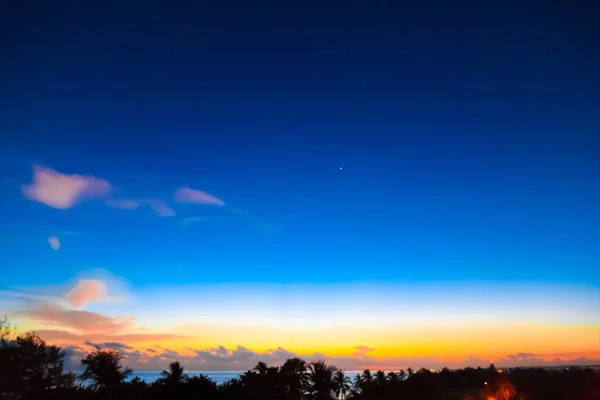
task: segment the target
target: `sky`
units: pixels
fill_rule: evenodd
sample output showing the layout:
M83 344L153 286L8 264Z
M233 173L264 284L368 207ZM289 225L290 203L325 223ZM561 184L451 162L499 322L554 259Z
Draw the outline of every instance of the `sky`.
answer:
M293 354L350 369L496 365L532 365L600 362L600 90L598 31L592 5L572 1L543 5L533 0L496 2L463 1L460 6L434 1L350 1L263 2L7 2L0 14L0 263L0 309L21 331L35 330L42 338L67 348L73 364L95 345L120 349L133 369L161 369L177 358L189 369L244 370L263 360L276 365Z

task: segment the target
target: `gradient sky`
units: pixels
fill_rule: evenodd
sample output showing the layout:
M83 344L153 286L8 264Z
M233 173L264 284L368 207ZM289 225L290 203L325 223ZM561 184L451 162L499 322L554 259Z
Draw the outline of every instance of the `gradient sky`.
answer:
M1 258L0 309L23 329L34 329L47 339L70 347L77 357L96 342L124 350L132 367L161 370L174 357L197 369L244 369L260 358L275 363L292 354L326 359L349 368L534 363L600 360L600 58L594 12L576 4L544 6L535 1L463 2L460 8L440 2L345 1L237 2L101 2L7 2L0 13L0 218Z

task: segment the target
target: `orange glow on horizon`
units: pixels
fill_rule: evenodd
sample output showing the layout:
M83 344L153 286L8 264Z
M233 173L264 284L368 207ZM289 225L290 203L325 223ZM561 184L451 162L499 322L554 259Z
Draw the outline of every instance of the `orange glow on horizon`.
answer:
M558 357L573 359L580 357L600 358L600 325L569 326L565 325L556 326L519 323L499 326L480 324L470 324L466 326L445 326L441 329L430 326L408 326L365 327L363 331L343 326L309 332L294 333L287 330L267 330L263 327L248 325L241 329L233 324L206 326L199 333L199 328L188 326L187 332L175 326L168 331L185 333L188 337L157 340L138 340L126 343L135 349L144 352L147 347L159 346L183 354L192 355L191 349L207 349L222 346L230 350L241 346L260 353L269 351L280 347L300 355L324 354L329 357L359 357L356 346L367 346L371 349L363 354L371 359L382 360L397 358L410 358L429 357L450 362L461 362L471 355L486 360L498 360L510 354L522 353L532 353L542 360L550 361ZM50 328L25 320L19 320L19 331L41 330ZM83 339L61 341L60 345L79 345ZM88 341L109 341L90 333Z

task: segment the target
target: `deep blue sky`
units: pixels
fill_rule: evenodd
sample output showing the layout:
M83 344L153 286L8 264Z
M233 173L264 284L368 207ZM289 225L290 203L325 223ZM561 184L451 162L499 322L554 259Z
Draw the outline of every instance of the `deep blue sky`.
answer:
M51 279L67 279L83 269L103 267L139 285L191 281L312 281L383 280L409 282L418 280L571 281L600 284L600 35L594 6L578 2L548 5L526 0L494 2L391 1L163 2L3 2L0 17L0 115L2 171L1 243L6 284L42 283ZM22 198L19 185L30 182L34 162L64 173L98 175L133 195L167 198L182 184L206 191L252 215L244 217L213 207L183 207L174 218L158 218L149 212L126 212L87 202L64 212ZM45 243L47 236L64 230L78 231L79 235L61 235L61 252L52 252ZM216 217L181 228L182 218L208 215Z

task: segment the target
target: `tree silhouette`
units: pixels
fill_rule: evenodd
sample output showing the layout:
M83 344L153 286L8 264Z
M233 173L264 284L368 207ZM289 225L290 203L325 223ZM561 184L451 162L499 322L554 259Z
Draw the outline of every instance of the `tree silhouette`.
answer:
M307 370L305 361L299 358L295 357L296 358L287 359L281 368L281 371L285 373L291 373L297 375L303 375Z
M353 381L353 392L356 394L360 393L362 389L362 382L363 384L362 375L357 373Z
M265 375L267 372L268 368L265 362L259 362L258 363L253 369L253 371L255 371L259 373L261 375Z
M336 368L331 366L327 366L325 362L321 361L310 363L308 375L307 376L310 384L309 393L312 399L317 400L331 400L335 387L333 381L333 374Z
M378 370L375 375L374 380L378 385L382 386L386 384L387 382L387 377L384 371Z
M280 369L281 378L281 382L285 389L285 393L290 400L297 400L301 399L303 393L303 389L306 383L306 365L305 361L298 358L293 358L285 361L285 362Z
M11 337L13 333L13 328L7 316L4 316L4 318L0 323L0 344L5 344Z
M188 380L188 376L183 373L184 369L178 361L176 361L169 364L169 371L163 370L161 373L162 379L161 377L161 382L165 384L170 384L170 385L182 383Z
M70 388L74 386L75 380L74 374L64 373L64 360L65 352L57 346L50 346L34 333L27 333L19 335L14 338L13 329L6 318L0 325L0 398L20 395L24 396L41 397L40 394L50 389L65 388Z
M215 381L204 375L200 374L199 376L195 376L187 379L181 386L189 386L189 391L191 395L189 398L212 399L216 397L217 393L218 387Z
M94 351L87 355L81 362L85 368L84 372L80 375L80 379L86 382L90 382L90 386L94 389L105 388L109 388L124 382L127 377L132 373L131 369L122 367L120 363L123 357L118 351L110 349L101 349L97 347Z
M140 378L136 376L128 383L132 386L139 389L148 387L148 385L145 381Z
M371 373L370 370L366 369L368 370L364 370L362 374L362 381L366 383L370 383L371 382L373 378Z
M334 372L333 379L333 385L338 399L342 400L346 398L346 396L351 390L351 382L350 378L346 375L343 370L340 369Z

